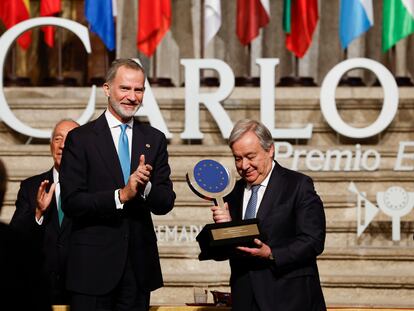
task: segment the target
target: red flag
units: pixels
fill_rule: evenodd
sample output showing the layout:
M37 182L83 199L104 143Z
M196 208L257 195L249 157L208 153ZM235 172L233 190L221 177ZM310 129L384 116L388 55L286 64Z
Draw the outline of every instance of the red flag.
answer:
M40 16L53 16L61 11L61 0L41 0L40 5ZM54 37L55 27L53 26L45 26L47 27L42 27L42 31L44 32L44 40L46 44L50 47L53 47L54 43Z
M318 20L318 0L291 0L291 6L290 10L291 14L290 23L291 21L290 29L290 33L286 33L286 45L287 49L291 51L299 58L304 56L312 41L312 36L317 24Z
M170 27L171 23L171 4L170 0L140 0L139 3L138 29L137 38L137 48L143 53L148 56L152 56L163 37Z
M237 27L236 32L239 39L242 44L245 45L249 44L252 40L258 36L260 27L263 27L269 23L269 13L268 13L260 0L237 0Z
M7 29L8 29L21 22L25 20L30 18L30 11L29 0L0 0L0 18L3 22ZM27 49L30 45L31 41L31 31L27 31L21 35L17 40L18 43L23 49Z

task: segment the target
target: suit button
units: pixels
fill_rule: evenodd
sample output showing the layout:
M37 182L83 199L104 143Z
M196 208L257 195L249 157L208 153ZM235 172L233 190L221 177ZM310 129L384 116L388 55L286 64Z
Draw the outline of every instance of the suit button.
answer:
M124 238L125 241L128 241L129 237L128 235L125 235Z
M59 243L60 244L57 244L58 249L59 248L62 248L63 246L63 245Z

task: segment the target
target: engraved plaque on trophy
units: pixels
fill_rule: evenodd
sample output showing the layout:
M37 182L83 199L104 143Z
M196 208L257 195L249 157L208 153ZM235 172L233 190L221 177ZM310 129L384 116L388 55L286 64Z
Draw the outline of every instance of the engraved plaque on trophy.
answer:
M253 240L256 238L261 238L257 219L249 219L245 220L206 224L196 239L199 244L201 252L199 255L199 260L215 259L220 260L238 253L236 246L244 246L255 247ZM212 201L221 208L224 208L224 202L223 198L231 192L235 184L235 178L233 173L220 163L211 159L203 159L196 163L193 170L189 171L186 176L188 185L193 192L200 197L206 200Z

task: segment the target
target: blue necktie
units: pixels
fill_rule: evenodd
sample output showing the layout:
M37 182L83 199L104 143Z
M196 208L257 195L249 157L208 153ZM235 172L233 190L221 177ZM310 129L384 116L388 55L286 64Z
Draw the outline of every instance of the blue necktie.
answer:
M127 184L130 174L130 161L129 148L128 137L126 133L127 124L120 124L121 132L119 139L118 146L118 155L120 162L123 174L125 184Z
M252 193L248 202L244 217L244 219L248 219L255 218L257 201L258 197L258 191L260 187L260 185L253 185L251 188Z

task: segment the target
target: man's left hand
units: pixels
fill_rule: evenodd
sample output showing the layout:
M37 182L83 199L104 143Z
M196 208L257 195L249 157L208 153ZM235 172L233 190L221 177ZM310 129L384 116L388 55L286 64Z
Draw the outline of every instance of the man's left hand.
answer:
M250 255L255 257L259 257L264 259L268 259L269 258L271 254L271 250L269 246L258 239L254 239L254 242L257 246L257 248L241 247L241 246L236 248Z

